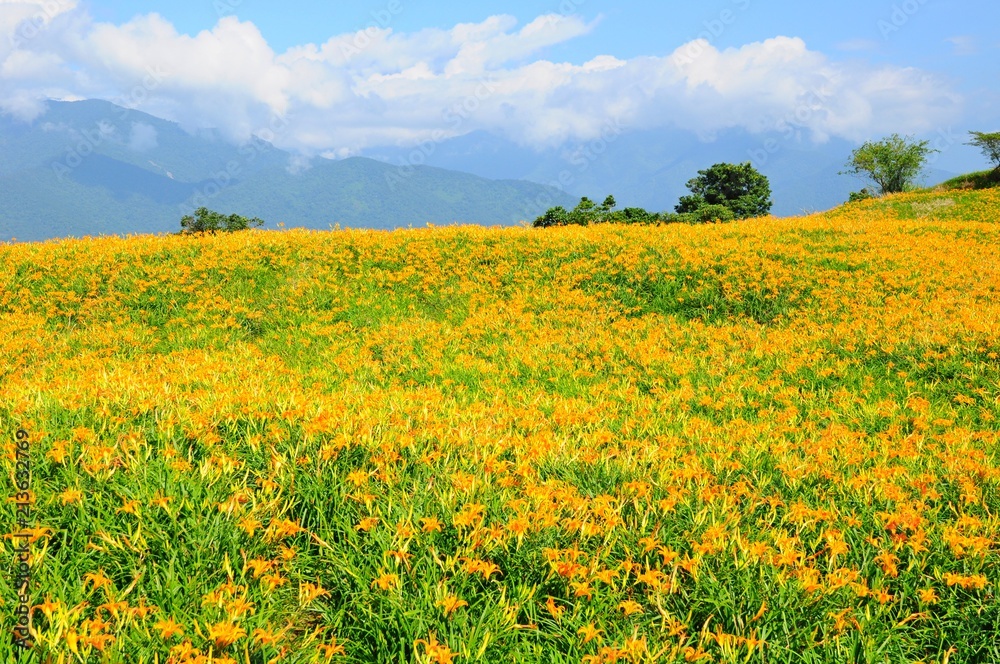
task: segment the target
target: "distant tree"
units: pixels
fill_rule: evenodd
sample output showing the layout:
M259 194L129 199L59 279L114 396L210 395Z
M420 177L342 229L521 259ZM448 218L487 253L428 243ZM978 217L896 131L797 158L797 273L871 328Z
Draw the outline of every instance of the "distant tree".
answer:
M727 209L715 210L710 219L702 219L697 215L679 215L671 213L654 213L638 207L627 207L621 210L617 209L617 203L613 196L608 195L600 206L590 199L584 196L574 210L567 210L561 206L551 208L542 215L533 221L533 226L542 228L571 225L587 225L603 223L622 224L647 224L684 222L693 223L719 219L733 219L732 213Z
M866 187L857 192L851 192L849 196L849 203L858 202L869 199L873 198L872 194Z
M561 206L551 208L543 215L534 220L533 227L546 227L570 225L587 225L614 221L616 202L613 196L609 195L600 206L588 197L583 197L573 210L568 211Z
M735 220L735 214L728 206L719 204L709 204L702 206L691 212L682 213L682 218L690 223L707 223L719 221L723 222Z
M871 181L878 187L880 195L902 192L912 187L916 179L922 171L930 154L938 151L928 147L930 141L916 141L911 138L894 134L879 141L870 141L853 151L845 173L856 175Z
M682 197L675 209L680 214L693 213L706 206L724 206L732 212L733 218L741 219L768 215L772 206L771 193L768 178L754 169L750 162L738 165L724 163L716 164L706 170L699 171L698 176L690 180L686 186L693 193Z
M221 231L230 232L263 226L264 221L258 218L249 218L234 214L226 215L202 207L195 210L194 215L187 215L181 218L181 234L214 233Z
M600 212L596 203L587 197L583 197L576 207L568 214L568 223L575 225L589 225Z
M995 164L994 173L1000 173L1000 132L988 133L973 131L969 131L973 139L967 144L981 149L983 153L989 160Z
M643 208L633 207L627 207L620 211L620 219L621 223L635 223L648 224L655 223L659 218L658 214L649 212Z
M545 214L534 220L533 226L544 228L556 226L563 226L568 224L568 216L569 212L562 206L557 206L547 210Z

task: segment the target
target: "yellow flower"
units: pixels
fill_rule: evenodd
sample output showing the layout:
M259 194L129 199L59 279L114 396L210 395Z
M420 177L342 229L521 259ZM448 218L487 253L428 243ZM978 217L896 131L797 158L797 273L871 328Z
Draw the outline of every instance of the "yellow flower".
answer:
M483 578L488 580L493 574L500 574L500 569L496 564L488 561L473 559L467 559L465 567L468 574L481 574Z
M453 521L454 525L459 528L465 528L475 526L482 523L484 518L485 506L478 504L470 504L465 506L454 516Z
M84 576L84 587L88 583L92 583L92 590L96 591L100 588L113 585L112 580L107 577L101 569L97 573L86 573Z
M276 574L268 574L261 577L261 583L266 592L270 592L288 582L288 579L279 574L275 573Z
M380 576L373 581L371 585L373 588L377 586L380 590L388 590L399 586L399 575L386 573Z
M257 558L258 559L252 559L246 562L244 566L244 571L251 569L255 578L259 578L266 572L275 566L275 562Z
M624 600L619 605L619 609L623 612L625 616L629 616L643 612L641 605L634 601L630 600Z
M413 557L412 554L402 550L391 550L387 551L387 555L396 561L397 564L405 564L408 566L409 559Z
M249 536L252 537L258 529L260 529L262 525L259 520L249 517L245 517L236 524Z
M586 643L596 639L599 644L602 640L602 630L596 629L592 622L578 629L577 634L583 637L583 642Z
M442 529L442 524L438 518L434 517L426 517L420 519L422 526L422 532L427 533L440 532Z
M329 592L317 584L306 582L301 585L299 594L300 602L303 606L310 603L320 596L327 595L330 593Z
M255 610L253 604L244 598L237 598L227 604L226 610L232 617L240 617L248 613L252 614Z
M454 664L455 653L445 644L438 642L435 634L432 632L427 640L419 639L415 642L414 646L424 645L424 654L427 661L431 664Z
M356 487L359 487L363 484L367 483L371 474L368 472L359 469L350 472L347 476L347 481L351 483Z
M212 640L216 649L225 649L247 634L244 629L230 622L223 622L209 626L209 631L208 638Z
M879 589L871 593L871 596L875 597L880 604L885 604L892 601L895 597L883 589Z
M552 617L557 621L559 621L566 610L566 608L557 605L553 597L549 596L546 603L546 607Z
M273 520L269 526L265 534L265 541L273 542L282 539L295 535L303 530L297 522L285 519L281 520Z
M77 489L68 489L59 494L59 498L63 505L65 505L82 502L83 493Z
M606 585L611 585L618 575L617 571L608 569L604 569L596 572L592 575L595 580L597 580Z
M252 632L251 637L255 644L262 646L273 646L277 644L283 634L277 634L269 630L258 628Z
M185 633L183 627L174 621L172 617L168 619L157 621L154 625L154 629L158 630L162 639L165 641L170 639L175 636L181 636Z
M50 451L46 453L46 456L50 458L55 463L59 465L64 464L68 454L67 449L68 441L59 441L54 443Z
M522 538L530 528L530 523L527 518L520 517L512 520L506 525L507 529L517 537Z
M367 532L374 528L378 524L380 520L378 517L368 517L361 520L358 525L355 526L355 529L361 532Z
M62 607L61 602L54 602L47 594L45 602L35 606L34 608L41 610L46 617L51 621L53 613L57 610Z
M335 638L331 638L330 643L320 645L319 649L324 652L324 656L327 661L331 660L334 656L346 654L346 648Z
M449 595L436 603L443 608L446 617L450 616L455 610L462 607L469 606L468 602L459 598L454 595Z

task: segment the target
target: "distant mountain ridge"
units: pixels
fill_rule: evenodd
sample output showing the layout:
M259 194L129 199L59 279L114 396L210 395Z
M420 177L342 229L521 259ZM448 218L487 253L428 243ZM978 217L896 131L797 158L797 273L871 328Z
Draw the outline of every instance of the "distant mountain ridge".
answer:
M69 236L175 232L182 215L202 205L224 212L261 217L273 228L280 221L291 227L325 229L337 224L346 227L389 228L458 222L507 225L530 219L539 203L573 205L573 196L543 185L514 179L497 180L430 166L403 168L361 157L335 161L323 159L304 160L259 139L238 147L226 142L215 132L187 133L176 124L101 100L49 103L47 111L29 125L0 114L0 240L30 241Z
M199 206L265 219L269 228L283 221L287 226L326 229L334 225L384 229L445 223L511 224L529 222L554 205L573 207L582 195L598 199L612 193L620 206L642 207L654 212L672 211L690 178L717 162L750 162L770 179L776 216L786 216L834 208L864 184L841 173L854 145L837 138L819 146L791 132L762 134L730 129L707 142L693 133L674 129L626 130L618 126L599 139L539 151L482 131L413 148L377 148L346 160L308 159L286 152L259 138L243 145L231 145L217 131L186 132L177 124L100 100L73 102L49 102L47 111L29 125L0 114L0 242L14 237L26 241L68 236L172 232L179 230L179 219ZM940 182L955 174L931 169L924 182Z
M838 138L818 145L789 131L757 134L731 129L706 142L691 132L673 129L653 129L613 133L603 138L538 152L484 132L476 132L435 144L426 157L426 164L497 178L515 178L556 185L577 198L614 195L620 206L637 206L652 211L673 211L680 197L689 193L684 185L700 171L718 163L751 163L770 180L774 202L773 215L788 216L829 209L847 201L850 193L866 186L857 178L840 174L856 145ZM391 163L400 163L411 150L381 148L364 154ZM951 172L928 168L925 183L937 183L955 175Z

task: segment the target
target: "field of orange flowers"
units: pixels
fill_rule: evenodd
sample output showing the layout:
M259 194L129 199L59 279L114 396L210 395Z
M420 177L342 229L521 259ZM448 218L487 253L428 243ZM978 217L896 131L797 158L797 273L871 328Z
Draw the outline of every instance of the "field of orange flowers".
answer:
M392 232L249 232L203 237L162 236L0 245L0 424L5 500L0 506L0 661L12 661L18 595L13 583L21 528L15 505L17 429L25 430L31 459L30 590L34 648L22 661L167 663L364 662L470 663L873 662L1000 662L1000 191L905 195L802 218L697 226L484 229L458 226Z

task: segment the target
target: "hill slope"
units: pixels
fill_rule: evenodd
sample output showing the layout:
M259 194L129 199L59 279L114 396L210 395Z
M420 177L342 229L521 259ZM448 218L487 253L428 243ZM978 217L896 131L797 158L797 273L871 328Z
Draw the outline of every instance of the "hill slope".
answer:
M535 217L538 199L553 204L572 204L576 200L556 190L530 182L511 180L497 181L437 168L417 167L405 170L369 159L358 158L334 162L319 158L307 164L259 139L244 146L232 146L212 132L190 135L174 124L101 101L50 102L48 111L29 126L0 115L0 239L38 240L52 237L177 231L180 217L202 204L221 211L265 218L272 226L281 220L290 226L324 229L338 223L347 227L391 228L458 221L509 225Z
M20 454L30 456L31 516L0 500L0 522L33 531L31 579L39 660L174 661L490 662L797 661L817 662L999 661L1000 473L1000 190L912 194L845 206L825 215L710 225L488 229L471 226L397 231L261 232L0 245L0 427L7 435L0 470L19 480L14 431L23 428ZM15 580L1 576L0 624L15 625ZM10 638L0 640L0 661L16 661Z

